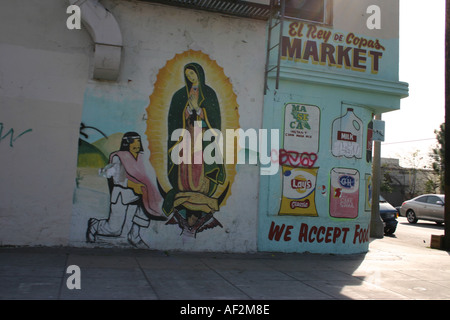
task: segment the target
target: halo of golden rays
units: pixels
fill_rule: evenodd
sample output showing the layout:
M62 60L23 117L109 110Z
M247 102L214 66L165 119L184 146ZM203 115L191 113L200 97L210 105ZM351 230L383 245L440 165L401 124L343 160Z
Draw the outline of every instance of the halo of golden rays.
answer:
M174 58L168 61L164 67L159 70L153 92L150 96L150 101L146 111L148 116L146 133L148 140L148 144L150 151L150 161L155 171L158 180L163 190L167 192L172 188L167 175L167 165L169 153L167 149L168 141L168 113L172 96L176 91L185 86L184 77L184 66L189 63L194 62L200 64L204 70L206 84L215 90L217 95L221 112L221 130L224 137L226 129L239 129L239 107L237 103L237 97L228 78L225 74L223 68L218 65L216 61L211 59L208 55L199 51L188 50L180 54L176 54ZM229 183L230 188L221 205L225 205L226 200L231 193L231 186L234 180L236 173L236 161L232 164L225 164L226 179L223 185L218 186L215 194L219 195L223 193Z

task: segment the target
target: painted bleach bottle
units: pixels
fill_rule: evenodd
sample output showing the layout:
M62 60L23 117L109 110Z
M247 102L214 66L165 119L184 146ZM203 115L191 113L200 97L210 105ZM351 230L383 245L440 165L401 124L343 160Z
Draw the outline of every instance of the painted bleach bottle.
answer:
M333 168L331 173L330 204L330 216L337 218L355 218L358 216L359 196L359 173L356 169L342 168Z
M363 130L362 121L354 113L352 108L347 108L347 111L345 115L334 120L332 126L332 154L337 157L344 156L348 158L354 157L359 159L362 158L362 152L363 146L362 142L363 138Z

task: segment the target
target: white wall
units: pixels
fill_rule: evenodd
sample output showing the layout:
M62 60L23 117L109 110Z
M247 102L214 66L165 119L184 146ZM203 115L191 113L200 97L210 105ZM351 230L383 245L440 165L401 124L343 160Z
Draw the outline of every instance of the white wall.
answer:
M90 40L86 31L69 31L66 27L66 12L67 4L63 1L46 0L40 1L20 0L16 1L3 1L0 5L0 121L0 182L0 245L60 245L67 244L76 164L76 146L84 92L89 70ZM4 137L10 129L14 130L15 141L10 145L10 136ZM31 130L19 137L20 133Z

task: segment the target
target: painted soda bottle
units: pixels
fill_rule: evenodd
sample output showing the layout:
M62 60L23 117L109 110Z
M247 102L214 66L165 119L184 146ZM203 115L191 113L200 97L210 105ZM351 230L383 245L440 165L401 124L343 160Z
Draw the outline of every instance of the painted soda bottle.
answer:
M372 162L372 158L373 142L373 121L371 120L368 125L367 133L367 137L366 156L366 160L368 163Z

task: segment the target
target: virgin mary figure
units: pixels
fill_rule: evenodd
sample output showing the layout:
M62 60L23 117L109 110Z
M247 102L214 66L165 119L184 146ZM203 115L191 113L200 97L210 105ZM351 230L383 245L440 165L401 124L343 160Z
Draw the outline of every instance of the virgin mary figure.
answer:
M190 63L184 66L184 74L185 86L177 91L173 96L170 105L168 117L168 152L167 175L172 187L164 197L163 210L167 216L175 210L176 216L181 217L187 221L189 226L193 227L197 221L208 221L199 218L209 214L212 219L212 213L219 210L220 202L214 196L219 184L223 184L226 176L223 162L204 163L203 158L203 152L205 148L212 141L203 141L202 137L204 132L210 129L214 131L221 130L221 118L219 102L215 91L205 83L205 74L203 68L198 63ZM176 141L171 140L173 132L178 129L183 129L184 134ZM175 152L184 159L181 163L174 162L171 156L172 152Z

